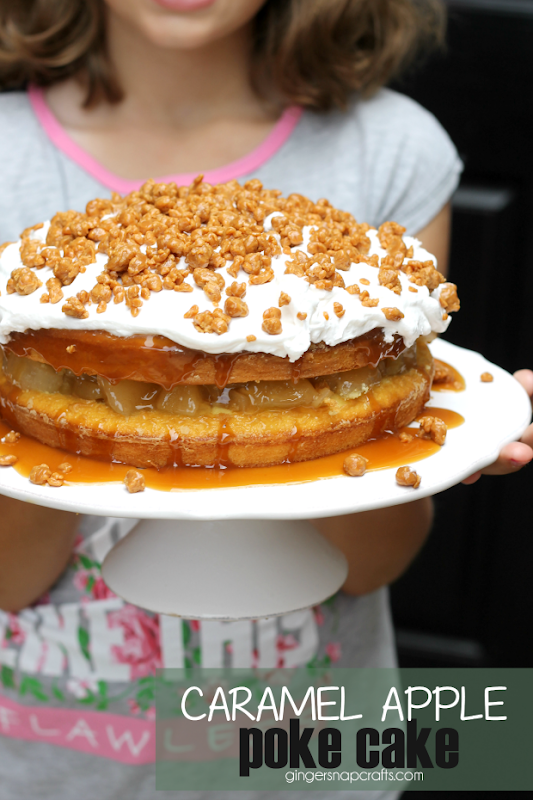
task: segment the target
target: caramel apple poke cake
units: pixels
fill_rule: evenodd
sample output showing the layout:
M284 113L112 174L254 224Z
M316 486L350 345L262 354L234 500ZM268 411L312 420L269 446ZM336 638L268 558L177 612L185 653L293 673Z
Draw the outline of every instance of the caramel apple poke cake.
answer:
M415 419L428 399L435 368L426 341L449 326L449 312L459 309L456 288L437 271L435 259L398 224L389 221L376 230L322 200L315 203L300 195L264 189L259 180L210 186L199 177L188 187L148 182L137 192L89 202L85 212L66 211L23 232L19 241L0 249L0 343L4 354L0 383L1 414L15 429L48 445L76 453L135 466L263 466L307 460L353 448L387 430L397 430Z

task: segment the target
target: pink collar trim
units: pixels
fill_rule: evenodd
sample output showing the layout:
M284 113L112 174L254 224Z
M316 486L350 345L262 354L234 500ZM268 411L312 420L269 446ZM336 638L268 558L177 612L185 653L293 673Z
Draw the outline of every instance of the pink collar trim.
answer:
M114 191L125 194L138 189L144 181L138 180L126 180L109 171L72 140L48 107L42 88L31 85L28 90L29 99L34 112L43 129L55 146L103 185ZM210 183L222 183L252 173L270 159L289 138L299 121L303 111L302 107L292 106L286 109L266 139L248 155L227 165L205 173L205 180ZM180 185L185 185L191 182L198 173L186 173L156 178L157 182L175 182Z

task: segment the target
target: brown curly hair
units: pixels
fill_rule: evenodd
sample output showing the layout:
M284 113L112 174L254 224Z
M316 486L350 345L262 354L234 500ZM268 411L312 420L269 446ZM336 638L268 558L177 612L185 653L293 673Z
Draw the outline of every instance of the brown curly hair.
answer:
M268 0L254 19L254 41L251 78L257 93L319 110L345 106L354 91L369 95L394 78L423 51L443 41L445 22L444 6L440 0ZM0 89L23 85L28 82L44 86L74 75L83 79L86 87L85 107L90 107L104 100L113 103L121 100L122 93L106 50L105 6L103 0L7 0L0 0Z

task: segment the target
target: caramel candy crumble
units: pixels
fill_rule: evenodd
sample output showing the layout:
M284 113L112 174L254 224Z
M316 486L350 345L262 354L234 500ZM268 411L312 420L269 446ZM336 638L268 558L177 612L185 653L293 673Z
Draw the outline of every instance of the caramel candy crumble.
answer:
M136 493L141 492L145 490L145 479L143 475L140 471L133 469L128 470L124 479L124 483L129 493Z
M457 288L455 284L451 283L442 283L439 299L440 304L446 312L454 312L460 310L460 303L457 294Z
M388 269L383 267L380 267L378 276L379 284L399 295L401 292L401 283L397 271L393 269Z
M402 466L397 470L396 475L396 480L399 485L406 486L411 486L415 489L418 488L421 482L421 477L413 470L408 466Z
M207 311L197 313L193 320L194 327L201 333L215 333L218 335L225 333L228 329L228 325L230 320L229 316L217 308L213 312Z
M492 374L488 372L485 372L480 375L481 382L493 382L494 379Z
M263 312L263 318L262 329L270 335L275 335L282 332L281 315L280 308L272 307Z
M417 435L421 438L430 439L440 446L444 445L447 432L447 427L443 420L433 416L424 416L419 419L420 429Z
M46 280L46 286L48 290L49 299L50 303L55 304L62 300L64 296L61 287L61 283L56 277Z
M343 463L344 472L351 477L357 477L361 476L366 472L367 460L361 455L354 453L346 457Z
M398 321L404 317L404 315L396 306L391 308L383 308L381 309L385 316L387 320L392 321Z
M247 304L244 301L237 297L228 297L225 302L224 306L224 310L226 314L230 317L243 317L248 315L249 311Z
M32 468L29 477L30 482L37 485L45 485L50 477L52 473L50 469L47 464L42 464Z
M14 444L20 440L21 436L20 432L15 431L11 430L1 439L2 443Z
M62 307L62 311L67 315L76 318L80 319L84 319L88 318L89 314L84 305L78 297L70 297L67 301Z
M50 476L47 481L48 485L54 487L58 487L64 485L64 479L63 475L58 472L52 472Z
M415 438L413 434L406 430L405 430L401 432L400 431L399 438L402 443L411 443L414 439Z
M26 267L21 267L13 270L6 286L8 294L11 294L16 292L20 295L28 295L32 293L42 286L42 283L32 271L32 270Z
M226 288L226 294L231 297L237 297L242 299L246 293L246 283L243 282L239 284L235 280L230 286Z

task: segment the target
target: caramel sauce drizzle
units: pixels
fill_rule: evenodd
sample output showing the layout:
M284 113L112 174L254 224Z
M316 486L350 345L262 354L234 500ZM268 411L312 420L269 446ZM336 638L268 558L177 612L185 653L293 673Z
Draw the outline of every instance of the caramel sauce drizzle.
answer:
M466 383L464 377L451 365L439 359L434 359L436 369L437 368L443 368L447 373L446 380L438 383L434 383L432 387L432 391L453 391L457 392L464 391L466 387Z

